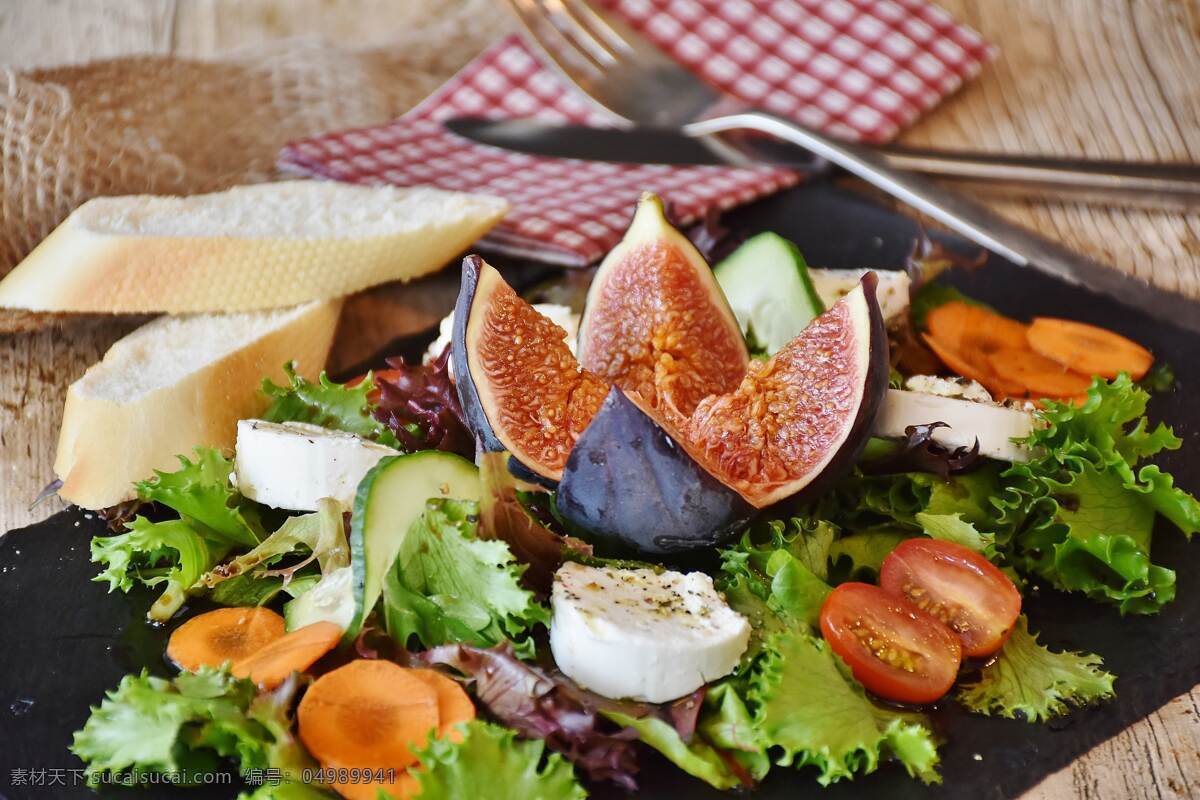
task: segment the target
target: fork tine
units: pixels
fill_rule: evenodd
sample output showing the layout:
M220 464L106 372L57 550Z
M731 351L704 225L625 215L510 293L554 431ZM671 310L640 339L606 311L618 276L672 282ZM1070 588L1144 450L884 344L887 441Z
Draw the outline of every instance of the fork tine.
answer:
M559 25L551 22L550 15L538 0L507 0L535 44L570 81L577 82L603 77L605 64L600 62L589 52L581 49L577 42L566 34ZM589 73L581 76L581 71Z
M568 6L561 0L540 0L544 12L550 22L565 36L571 40L580 51L586 53L590 59L599 66L609 66L616 62L616 56L591 32Z
M621 53L631 54L636 50L610 23L607 18L597 11L585 0L559 0L573 10L573 14L582 25L587 28L596 39L603 42L609 51L615 55Z

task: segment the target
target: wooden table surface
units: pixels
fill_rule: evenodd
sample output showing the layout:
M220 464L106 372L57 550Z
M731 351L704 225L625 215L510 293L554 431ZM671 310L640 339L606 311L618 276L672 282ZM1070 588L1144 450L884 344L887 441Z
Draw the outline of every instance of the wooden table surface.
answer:
M1200 162L1200 0L942 0L942 5L1000 47L1000 56L980 77L920 122L902 141L915 145L1114 158ZM0 64L44 66L138 53L202 56L290 36L318 34L365 45L385 43L395 32L420 23L440 3L476 3L480 0L71 0L0 0ZM105 322L40 333L0 336L0 531L41 519L56 509L51 503L30 511L28 502L52 476L53 450L65 387L131 327L128 322ZM1035 787L1026 798L1079 798L1111 800L1200 797L1200 689L1196 688ZM1200 215L1012 201L992 203L1003 213L1119 267L1166 286L1200 297ZM1197 576L1182 575L1181 591L1196 591ZM1197 432L1188 431L1188 446L1197 446ZM497 12L497 30L507 24Z

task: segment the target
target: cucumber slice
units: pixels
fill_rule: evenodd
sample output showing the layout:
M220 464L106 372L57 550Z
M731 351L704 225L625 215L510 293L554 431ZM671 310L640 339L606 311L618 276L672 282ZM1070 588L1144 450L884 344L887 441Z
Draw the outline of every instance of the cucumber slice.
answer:
M448 498L479 501L481 494L481 484L476 466L460 456L442 451L421 451L414 453L384 458L364 476L358 487L351 524L350 544L353 575L354 615L346 630L345 639L350 642L357 636L365 619L378 601L385 575L392 565L411 526L425 510L426 501L431 498Z
M752 237L714 268L714 273L742 328L752 349L775 353L797 335L826 308L814 287L804 258L792 242L772 232L765 232Z

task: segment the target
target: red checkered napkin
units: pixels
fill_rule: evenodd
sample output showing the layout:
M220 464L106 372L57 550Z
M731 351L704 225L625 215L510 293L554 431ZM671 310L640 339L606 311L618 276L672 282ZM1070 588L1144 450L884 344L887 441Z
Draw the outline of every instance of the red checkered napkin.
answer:
M517 117L602 126L617 123L543 65L517 36L507 37L491 47L417 107L393 123L289 143L280 154L279 168L291 173L369 184L424 185L505 196L513 210L481 243L498 251L576 267L596 261L621 238L638 195L647 189L662 195L683 224L699 218L709 209L733 207L797 183L797 173L777 168L690 167L619 164L528 156L472 142L445 130L441 122L458 116ZM977 34L922 0L600 0L672 56L727 94L840 137L875 142L887 140L979 71L993 51Z

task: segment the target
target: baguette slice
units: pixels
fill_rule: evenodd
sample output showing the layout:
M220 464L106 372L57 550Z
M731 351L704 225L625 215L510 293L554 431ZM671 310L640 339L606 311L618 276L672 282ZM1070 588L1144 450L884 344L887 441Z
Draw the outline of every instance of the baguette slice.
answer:
M69 387L54 469L63 483L58 493L63 499L89 509L104 508L134 497L133 482L153 476L154 469L172 471L178 468L177 453L191 456L194 446L207 446L233 450L238 419L259 417L268 403L259 390L264 376L283 383L285 361L297 360L299 372L312 380L324 365L336 329L341 300L328 300L277 311L174 317L160 317L115 343L101 360Z
M152 313L226 312L288 307L315 300L343 296L380 283L412 279L440 269L501 219L508 207L504 199L424 188L371 187L321 181L287 181L239 187L218 193L185 197L135 196L93 198L78 208L0 282L0 307L59 312Z

